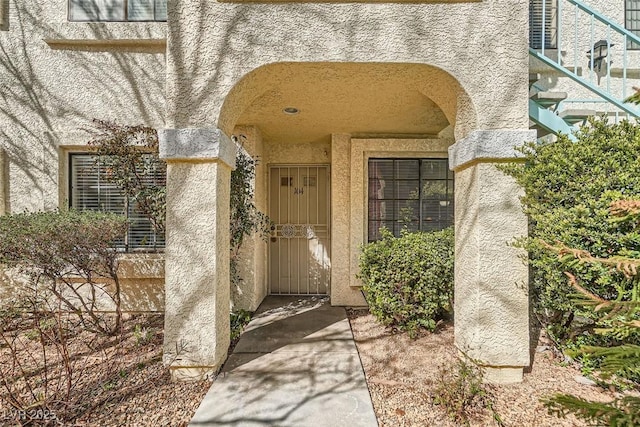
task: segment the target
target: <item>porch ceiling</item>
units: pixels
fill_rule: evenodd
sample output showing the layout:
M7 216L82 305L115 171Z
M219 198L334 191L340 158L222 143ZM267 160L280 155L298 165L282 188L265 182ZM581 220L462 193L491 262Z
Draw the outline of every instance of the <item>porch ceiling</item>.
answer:
M259 127L265 140L281 143L294 142L311 142L327 140L331 133L346 133L365 136L377 135L392 136L400 135L435 136L450 124L443 112L432 100L419 92L416 76L405 73L394 73L387 69L379 67L369 67L365 64L290 64L291 68L279 73L265 73L262 87L264 91L243 111L238 121L238 125L254 125ZM300 112L290 116L282 111L287 107L296 107Z

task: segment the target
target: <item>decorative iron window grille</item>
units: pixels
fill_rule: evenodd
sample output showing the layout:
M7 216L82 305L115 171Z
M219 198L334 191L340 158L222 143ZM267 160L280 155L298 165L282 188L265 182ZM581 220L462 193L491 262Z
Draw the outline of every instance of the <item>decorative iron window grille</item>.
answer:
M102 21L111 22L134 22L157 21L162 22L167 20L167 0L69 0L69 4L68 17L70 21L89 22L98 22Z
M385 227L398 237L403 228L413 231L429 231L443 229L453 224L454 216L454 174L449 169L447 159L426 159L370 159L368 163L368 241L374 241L380 238L380 228Z
M129 221L128 231L124 239L116 243L118 249L129 252L140 251L153 251L164 248L165 240L163 233L156 232L150 220L138 211L135 201L128 199L116 185L107 181L106 176L110 172L99 156L92 154L75 154L70 154L69 169L69 207L82 211L97 211L117 214L126 216ZM166 173L164 168L155 168L153 162L148 162L153 171L148 178L150 184L159 185L166 185Z

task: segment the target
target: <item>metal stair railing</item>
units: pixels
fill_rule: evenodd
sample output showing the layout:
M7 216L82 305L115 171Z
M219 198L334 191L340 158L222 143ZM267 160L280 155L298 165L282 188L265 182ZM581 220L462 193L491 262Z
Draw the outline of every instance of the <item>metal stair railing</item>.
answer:
M541 0L541 19L536 19L535 24L541 24L540 33L541 43L539 49L529 47L530 55L575 82L634 118L640 117L640 111L634 106L624 102L631 90L628 77L629 53L629 43L636 43L640 48L640 37L578 0L557 0L557 5L554 9L550 0ZM612 59L622 62L621 81L617 78L612 86L611 69ZM554 44L558 49L550 49L548 37L554 37ZM565 40L562 36L571 31L571 40ZM548 14L555 14L557 22L550 19ZM563 58L562 51L574 53ZM601 78L605 78L605 87L601 87ZM614 46L621 47L622 51L618 53L620 49L612 50ZM551 56L546 54L551 50L555 51ZM585 67L589 74L585 79ZM579 66L586 61L587 67ZM568 64L572 59L574 64Z

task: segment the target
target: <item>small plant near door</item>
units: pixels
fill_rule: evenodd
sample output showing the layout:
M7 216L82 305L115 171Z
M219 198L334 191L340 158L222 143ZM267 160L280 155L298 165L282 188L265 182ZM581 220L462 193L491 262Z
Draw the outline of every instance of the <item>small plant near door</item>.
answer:
M244 148L241 141L246 137L241 134L239 138L234 136L233 139L237 146L236 167L231 174L230 213L230 276L232 289L240 285L242 279L239 272L238 263L239 252L246 237L254 233L258 233L262 237L266 239L270 231L271 223L267 215L258 210L254 202L254 192L255 170L258 160L251 157Z
M439 321L452 311L453 293L454 239L453 227L441 231L410 233L404 230L398 239L387 229L381 229L382 239L364 246L360 261L360 277L363 281L363 289L371 313L382 323L395 329L408 332L410 336L415 337L421 328L431 331L435 329Z

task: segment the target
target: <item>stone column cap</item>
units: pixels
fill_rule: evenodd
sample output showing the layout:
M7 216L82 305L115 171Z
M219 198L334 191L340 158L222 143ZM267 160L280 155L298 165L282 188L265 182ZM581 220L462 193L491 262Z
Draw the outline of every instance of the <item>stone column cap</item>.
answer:
M237 149L236 145L224 132L219 129L213 128L183 128L181 129L162 129L158 131L159 143L159 157L169 162L175 162L179 161L186 162L198 161L213 162L219 161L224 163L230 167L235 169L235 161Z
M471 132L468 136L449 147L449 165L452 170L458 170L463 168L472 163L483 161L514 159L522 157L521 153L515 150L515 146L521 146L527 142L531 142L536 140L537 134L535 130L525 129L496 129L494 130L476 130Z

